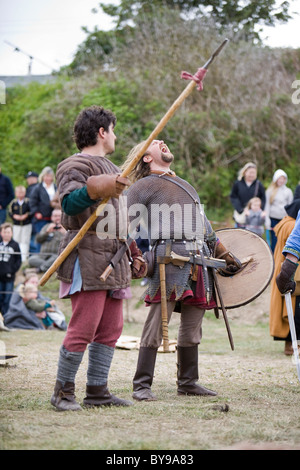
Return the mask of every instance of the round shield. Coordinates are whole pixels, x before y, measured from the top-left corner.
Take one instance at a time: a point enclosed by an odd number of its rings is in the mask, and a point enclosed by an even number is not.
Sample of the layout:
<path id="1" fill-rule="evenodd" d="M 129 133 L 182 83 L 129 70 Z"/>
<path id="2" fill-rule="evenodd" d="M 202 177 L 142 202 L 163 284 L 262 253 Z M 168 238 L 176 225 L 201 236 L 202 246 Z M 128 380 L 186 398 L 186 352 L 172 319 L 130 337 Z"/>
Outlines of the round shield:
<path id="1" fill-rule="evenodd" d="M 242 267 L 236 274 L 228 276 L 224 276 L 219 272 L 217 272 L 217 279 L 224 305 L 226 309 L 231 309 L 246 305 L 262 294 L 269 284 L 272 278 L 274 270 L 274 260 L 272 252 L 265 240 L 258 235 L 246 229 L 234 228 L 216 230 L 216 234 L 225 248 L 229 251 L 241 261 Z M 220 299 L 217 297 L 218 308 L 221 307 Z"/>

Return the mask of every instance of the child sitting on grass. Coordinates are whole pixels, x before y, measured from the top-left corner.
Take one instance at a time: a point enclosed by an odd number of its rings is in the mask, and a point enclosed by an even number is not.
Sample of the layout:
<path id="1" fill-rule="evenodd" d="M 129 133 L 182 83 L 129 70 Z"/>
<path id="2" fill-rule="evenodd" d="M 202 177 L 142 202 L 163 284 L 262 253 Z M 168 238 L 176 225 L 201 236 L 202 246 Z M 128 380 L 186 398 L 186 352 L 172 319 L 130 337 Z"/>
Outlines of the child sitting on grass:
<path id="1" fill-rule="evenodd" d="M 49 316 L 47 310 L 52 308 L 52 312 L 55 305 L 55 300 L 50 300 L 52 301 L 38 299 L 38 290 L 36 285 L 28 283 L 29 284 L 23 284 L 20 286 L 19 293 L 23 300 L 27 308 L 37 313 L 45 312 L 41 319 L 45 327 L 48 328 L 52 326 L 53 322 Z"/>

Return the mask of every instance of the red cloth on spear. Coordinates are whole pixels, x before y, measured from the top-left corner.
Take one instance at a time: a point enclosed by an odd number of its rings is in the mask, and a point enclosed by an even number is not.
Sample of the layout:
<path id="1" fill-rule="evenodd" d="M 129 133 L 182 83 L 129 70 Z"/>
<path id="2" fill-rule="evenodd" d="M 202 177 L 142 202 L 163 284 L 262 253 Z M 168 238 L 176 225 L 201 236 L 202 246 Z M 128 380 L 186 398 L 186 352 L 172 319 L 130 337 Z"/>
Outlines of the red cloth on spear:
<path id="1" fill-rule="evenodd" d="M 207 70 L 203 68 L 199 68 L 197 72 L 194 75 L 188 72 L 183 71 L 181 74 L 181 78 L 187 80 L 194 80 L 197 84 L 198 85 L 197 88 L 198 91 L 202 91 L 203 89 L 203 80 L 206 74 Z"/>

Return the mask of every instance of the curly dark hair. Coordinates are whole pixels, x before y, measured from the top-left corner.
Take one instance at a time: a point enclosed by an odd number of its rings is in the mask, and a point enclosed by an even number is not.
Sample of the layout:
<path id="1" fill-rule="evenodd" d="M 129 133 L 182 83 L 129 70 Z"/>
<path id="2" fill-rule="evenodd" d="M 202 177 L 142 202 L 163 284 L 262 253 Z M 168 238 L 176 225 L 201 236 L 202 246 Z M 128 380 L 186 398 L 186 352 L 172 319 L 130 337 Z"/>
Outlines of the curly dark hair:
<path id="1" fill-rule="evenodd" d="M 99 129 L 102 127 L 107 133 L 111 124 L 115 126 L 117 120 L 115 116 L 112 111 L 104 109 L 105 108 L 95 105 L 89 107 L 82 110 L 77 117 L 74 125 L 73 134 L 73 138 L 75 142 L 77 147 L 80 151 L 84 148 L 90 146 L 96 145 L 97 143 Z"/>

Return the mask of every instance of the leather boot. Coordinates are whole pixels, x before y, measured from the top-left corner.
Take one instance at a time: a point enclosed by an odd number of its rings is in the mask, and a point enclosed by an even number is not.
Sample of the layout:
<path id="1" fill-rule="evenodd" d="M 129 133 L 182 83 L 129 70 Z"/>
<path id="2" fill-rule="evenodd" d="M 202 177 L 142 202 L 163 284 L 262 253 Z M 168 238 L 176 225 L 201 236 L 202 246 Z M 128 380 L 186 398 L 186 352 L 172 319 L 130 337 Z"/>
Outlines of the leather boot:
<path id="1" fill-rule="evenodd" d="M 61 382 L 57 380 L 55 385 L 54 392 L 51 398 L 51 404 L 55 407 L 60 411 L 77 411 L 82 410 L 81 406 L 76 402 L 75 397 L 75 387 L 74 383 L 70 382 L 66 382 L 63 387 Z"/>
<path id="2" fill-rule="evenodd" d="M 178 395 L 207 396 L 216 396 L 217 393 L 202 386 L 195 383 L 199 380 L 198 371 L 198 346 L 197 345 L 190 347 L 182 347 L 178 346 L 177 349 L 178 364 L 177 365 L 177 382 L 178 390 L 177 388 Z"/>
<path id="3" fill-rule="evenodd" d="M 293 351 L 292 342 L 290 341 L 286 341 L 285 344 L 284 354 L 288 356 L 292 356 L 293 355 Z"/>
<path id="4" fill-rule="evenodd" d="M 84 406 L 88 408 L 92 407 L 111 406 L 129 406 L 134 404 L 129 401 L 119 398 L 110 393 L 107 387 L 107 384 L 99 386 L 86 385 L 86 396 L 83 401 Z"/>
<path id="5" fill-rule="evenodd" d="M 133 398 L 139 401 L 153 401 L 157 400 L 157 399 L 151 390 L 151 386 L 153 381 L 154 371 L 157 353 L 157 349 L 153 348 L 144 347 L 140 347 L 138 360 L 136 372 L 133 381 Z"/>

